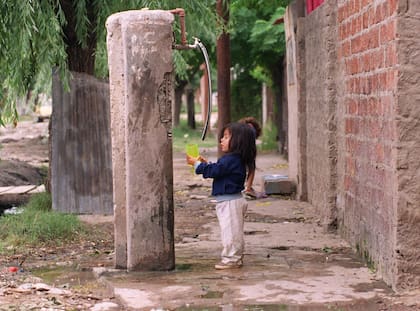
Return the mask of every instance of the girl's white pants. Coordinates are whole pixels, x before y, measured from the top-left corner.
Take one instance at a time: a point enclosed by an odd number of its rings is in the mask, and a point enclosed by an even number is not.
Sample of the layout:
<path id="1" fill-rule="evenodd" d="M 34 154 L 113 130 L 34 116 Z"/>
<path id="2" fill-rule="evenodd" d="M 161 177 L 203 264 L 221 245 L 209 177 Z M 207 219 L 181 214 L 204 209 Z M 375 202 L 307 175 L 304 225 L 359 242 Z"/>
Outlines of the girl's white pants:
<path id="1" fill-rule="evenodd" d="M 221 239 L 223 247 L 221 258 L 223 263 L 242 263 L 242 261 L 244 250 L 244 217 L 248 206 L 247 201 L 243 198 L 233 200 L 223 201 L 216 204 L 216 212 L 221 231 Z"/>

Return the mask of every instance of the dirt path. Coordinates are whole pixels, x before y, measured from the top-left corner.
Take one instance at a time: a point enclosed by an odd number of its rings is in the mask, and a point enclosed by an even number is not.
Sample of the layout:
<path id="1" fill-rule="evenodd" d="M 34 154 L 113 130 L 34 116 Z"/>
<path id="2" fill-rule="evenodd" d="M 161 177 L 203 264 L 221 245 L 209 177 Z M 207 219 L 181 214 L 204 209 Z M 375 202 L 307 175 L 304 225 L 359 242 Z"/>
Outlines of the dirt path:
<path id="1" fill-rule="evenodd" d="M 0 187 L 9 186 L 32 185 L 41 185 L 47 173 L 48 161 L 48 121 L 42 122 L 24 121 L 17 124 L 17 127 L 9 126 L 5 127 L 0 127 Z"/>

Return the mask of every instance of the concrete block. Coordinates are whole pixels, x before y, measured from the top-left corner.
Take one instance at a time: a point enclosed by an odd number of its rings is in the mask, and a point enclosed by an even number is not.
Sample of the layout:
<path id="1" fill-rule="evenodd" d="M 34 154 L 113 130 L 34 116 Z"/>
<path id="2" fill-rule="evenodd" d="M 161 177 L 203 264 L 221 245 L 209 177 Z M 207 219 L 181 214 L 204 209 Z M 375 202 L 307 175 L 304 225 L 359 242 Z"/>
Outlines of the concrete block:
<path id="1" fill-rule="evenodd" d="M 266 194 L 276 194 L 289 195 L 295 192 L 296 191 L 296 187 L 295 183 L 291 180 L 289 179 L 287 175 L 264 175 L 262 178 L 263 184 L 263 188 Z"/>

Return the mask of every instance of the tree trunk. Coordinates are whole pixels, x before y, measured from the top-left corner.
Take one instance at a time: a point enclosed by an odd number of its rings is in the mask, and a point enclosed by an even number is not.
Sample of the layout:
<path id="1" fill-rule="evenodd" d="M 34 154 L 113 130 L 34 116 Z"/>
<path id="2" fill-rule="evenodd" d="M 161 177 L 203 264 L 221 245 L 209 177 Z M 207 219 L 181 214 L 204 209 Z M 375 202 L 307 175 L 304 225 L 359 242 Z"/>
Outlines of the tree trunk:
<path id="1" fill-rule="evenodd" d="M 175 127 L 179 126 L 180 120 L 180 116 L 182 101 L 182 96 L 184 93 L 185 86 L 187 85 L 187 81 L 183 80 L 179 81 L 177 81 L 177 85 L 175 89 L 175 99 L 173 110 L 173 127 Z"/>
<path id="2" fill-rule="evenodd" d="M 285 149 L 287 133 L 287 106 L 283 100 L 283 68 L 284 70 L 283 62 L 281 58 L 275 67 L 277 69 L 273 71 L 273 84 L 275 87 L 273 88 L 274 94 L 274 105 L 276 106 L 275 113 L 274 121 L 277 128 L 277 138 L 279 145 L 279 150 L 281 154 L 285 154 Z"/>
<path id="3" fill-rule="evenodd" d="M 219 133 L 224 126 L 231 121 L 230 102 L 230 37 L 226 30 L 229 19 L 229 0 L 217 0 L 216 5 L 217 14 L 222 22 L 223 32 L 217 40 L 217 81 L 218 103 L 218 121 L 217 128 Z M 218 143 L 218 154 L 221 155 L 221 151 Z"/>
<path id="4" fill-rule="evenodd" d="M 85 42 L 80 42 L 80 41 L 76 34 L 76 13 L 74 7 L 75 6 L 74 1 L 68 0 L 60 0 L 60 4 L 67 22 L 63 28 L 63 33 L 64 41 L 67 47 L 66 50 L 68 57 L 68 66 L 70 71 L 81 72 L 93 75 L 94 73 L 95 57 L 95 50 L 97 42 L 97 35 L 95 31 L 96 27 L 96 7 L 93 0 L 87 0 L 86 3 L 87 16 L 89 21 L 87 28 L 87 32 Z"/>
<path id="5" fill-rule="evenodd" d="M 187 109 L 188 123 L 188 127 L 192 129 L 196 129 L 195 118 L 194 96 L 194 90 L 190 87 L 188 87 L 187 90 Z"/>

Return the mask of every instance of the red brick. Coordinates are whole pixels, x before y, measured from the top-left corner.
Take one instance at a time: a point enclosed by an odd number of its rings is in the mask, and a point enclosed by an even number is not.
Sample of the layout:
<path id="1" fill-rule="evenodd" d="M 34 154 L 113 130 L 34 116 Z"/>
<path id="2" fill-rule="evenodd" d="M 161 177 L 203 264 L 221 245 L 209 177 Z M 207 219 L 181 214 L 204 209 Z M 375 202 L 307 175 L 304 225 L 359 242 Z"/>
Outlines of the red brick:
<path id="1" fill-rule="evenodd" d="M 391 19 L 390 21 L 385 24 L 381 25 L 380 30 L 380 42 L 381 44 L 385 44 L 388 42 L 396 39 L 396 23 L 395 19 Z"/>
<path id="2" fill-rule="evenodd" d="M 357 106 L 357 102 L 354 100 L 349 98 L 349 99 L 346 100 L 346 113 L 352 115 L 356 115 L 358 110 Z"/>
<path id="3" fill-rule="evenodd" d="M 338 8 L 337 19 L 338 17 L 338 22 L 339 24 L 343 22 L 345 18 L 345 15 L 344 8 L 345 7 L 341 6 Z"/>
<path id="4" fill-rule="evenodd" d="M 358 12 L 356 13 L 360 12 L 361 8 L 360 0 L 354 0 L 354 8 L 355 12 Z"/>
<path id="5" fill-rule="evenodd" d="M 383 163 L 384 161 L 384 147 L 381 143 L 377 143 L 375 146 L 375 156 L 376 154 L 375 161 L 378 163 Z"/>
<path id="6" fill-rule="evenodd" d="M 398 0 L 387 0 L 389 1 L 389 5 L 390 15 L 396 14 L 397 12 L 397 8 Z"/>
<path id="7" fill-rule="evenodd" d="M 397 71 L 395 70 L 391 70 L 387 72 L 386 79 L 386 88 L 391 91 L 396 89 L 397 85 Z"/>
<path id="8" fill-rule="evenodd" d="M 357 134 L 358 132 L 357 120 L 353 119 L 346 119 L 345 122 L 345 133 L 348 134 Z"/>
<path id="9" fill-rule="evenodd" d="M 361 116 L 365 116 L 367 111 L 367 99 L 365 98 L 363 98 L 359 100 L 358 105 L 358 115 Z"/>
<path id="10" fill-rule="evenodd" d="M 368 110 L 368 115 L 374 116 L 378 116 L 379 114 L 379 103 L 377 98 L 375 97 L 370 97 L 368 101 L 368 105 L 367 112 Z"/>
<path id="11" fill-rule="evenodd" d="M 375 21 L 375 8 L 372 4 L 372 6 L 370 6 L 368 10 L 369 14 L 369 26 L 375 25 L 376 24 Z"/>
<path id="12" fill-rule="evenodd" d="M 379 28 L 375 28 L 371 30 L 370 30 L 368 34 L 369 34 L 369 48 L 371 49 L 375 48 L 379 46 Z"/>
<path id="13" fill-rule="evenodd" d="M 369 15 L 368 11 L 367 11 L 363 13 L 362 18 L 362 29 L 367 29 L 369 26 Z"/>
<path id="14" fill-rule="evenodd" d="M 374 0 L 361 0 L 361 5 L 363 8 L 370 5 L 373 1 Z"/>
<path id="15" fill-rule="evenodd" d="M 344 57 L 348 57 L 350 54 L 351 49 L 350 46 L 350 40 L 346 40 L 342 45 L 342 52 Z"/>
<path id="16" fill-rule="evenodd" d="M 389 8 L 388 1 L 386 1 L 382 3 L 381 7 L 384 18 L 385 19 L 389 17 L 390 16 L 390 12 Z"/>
<path id="17" fill-rule="evenodd" d="M 372 75 L 370 78 L 371 93 L 373 94 L 377 93 L 379 85 L 379 83 L 375 75 Z"/>
<path id="18" fill-rule="evenodd" d="M 375 16 L 374 23 L 377 24 L 383 21 L 384 19 L 384 14 L 383 9 L 381 5 L 377 5 L 379 6 L 376 6 L 375 11 Z"/>
<path id="19" fill-rule="evenodd" d="M 351 39 L 351 53 L 354 54 L 359 53 L 361 50 L 361 43 L 360 36 L 354 37 L 356 38 Z"/>
<path id="20" fill-rule="evenodd" d="M 392 111 L 392 106 L 394 99 L 392 95 L 385 95 L 380 98 L 382 113 L 382 115 L 386 116 L 390 116 Z"/>
<path id="21" fill-rule="evenodd" d="M 368 72 L 370 70 L 370 66 L 371 60 L 370 53 L 366 53 L 362 55 L 360 61 L 360 72 Z"/>
<path id="22" fill-rule="evenodd" d="M 397 64 L 396 45 L 394 44 L 388 44 L 385 51 L 385 67 L 392 67 Z"/>
<path id="23" fill-rule="evenodd" d="M 372 62 L 373 66 L 371 69 L 372 70 L 377 69 L 384 68 L 384 64 L 385 62 L 384 58 L 385 58 L 384 54 L 384 50 L 385 49 L 381 48 L 374 52 L 373 51 L 374 62 Z"/>

